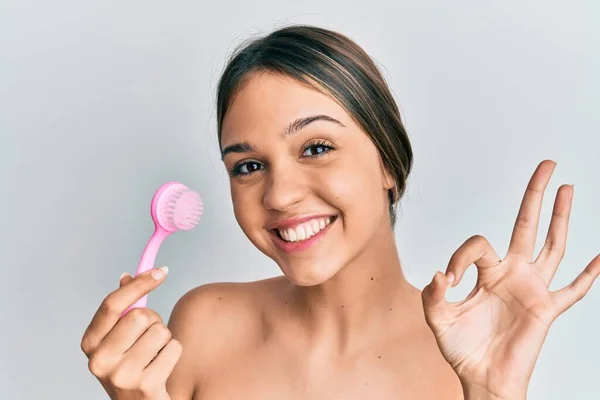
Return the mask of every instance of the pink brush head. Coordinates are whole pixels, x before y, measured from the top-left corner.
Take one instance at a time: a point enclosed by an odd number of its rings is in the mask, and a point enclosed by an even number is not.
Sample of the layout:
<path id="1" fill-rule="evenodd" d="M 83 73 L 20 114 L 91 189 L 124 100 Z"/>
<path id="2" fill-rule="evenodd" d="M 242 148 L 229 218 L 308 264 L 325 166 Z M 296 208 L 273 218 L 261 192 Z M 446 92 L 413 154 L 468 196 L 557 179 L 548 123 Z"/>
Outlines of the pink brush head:
<path id="1" fill-rule="evenodd" d="M 170 182 L 161 186 L 153 196 L 151 204 L 151 214 L 157 228 L 161 228 L 169 232 L 174 232 L 180 230 L 186 231 L 195 227 L 199 222 L 203 212 L 203 202 L 200 195 L 186 186 L 178 182 Z"/>

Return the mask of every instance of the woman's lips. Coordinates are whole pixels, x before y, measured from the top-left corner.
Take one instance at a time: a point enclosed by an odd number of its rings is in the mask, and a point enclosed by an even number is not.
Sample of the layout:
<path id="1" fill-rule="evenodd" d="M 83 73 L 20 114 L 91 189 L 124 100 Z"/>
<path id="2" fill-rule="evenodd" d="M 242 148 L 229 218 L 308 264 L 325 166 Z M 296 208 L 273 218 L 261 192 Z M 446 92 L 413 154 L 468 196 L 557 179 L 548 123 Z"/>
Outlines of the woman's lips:
<path id="1" fill-rule="evenodd" d="M 276 229 L 270 231 L 273 238 L 275 244 L 278 249 L 287 253 L 303 251 L 311 247 L 315 242 L 319 240 L 327 233 L 330 228 L 337 220 L 337 216 L 332 216 L 331 222 L 323 229 L 318 232 L 318 233 L 307 239 L 294 242 L 289 242 L 282 239 L 279 235 Z"/>

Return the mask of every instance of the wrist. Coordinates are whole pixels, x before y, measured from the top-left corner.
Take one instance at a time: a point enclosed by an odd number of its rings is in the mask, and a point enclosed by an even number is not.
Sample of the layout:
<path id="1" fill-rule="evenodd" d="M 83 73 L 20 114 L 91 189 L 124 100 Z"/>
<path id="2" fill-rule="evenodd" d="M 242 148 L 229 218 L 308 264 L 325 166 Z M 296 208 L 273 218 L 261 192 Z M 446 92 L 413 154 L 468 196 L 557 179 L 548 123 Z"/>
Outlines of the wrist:
<path id="1" fill-rule="evenodd" d="M 496 391 L 481 385 L 472 384 L 461 381 L 464 397 L 465 400 L 526 400 L 526 389 L 522 390 L 510 390 L 510 394 L 507 390 Z"/>

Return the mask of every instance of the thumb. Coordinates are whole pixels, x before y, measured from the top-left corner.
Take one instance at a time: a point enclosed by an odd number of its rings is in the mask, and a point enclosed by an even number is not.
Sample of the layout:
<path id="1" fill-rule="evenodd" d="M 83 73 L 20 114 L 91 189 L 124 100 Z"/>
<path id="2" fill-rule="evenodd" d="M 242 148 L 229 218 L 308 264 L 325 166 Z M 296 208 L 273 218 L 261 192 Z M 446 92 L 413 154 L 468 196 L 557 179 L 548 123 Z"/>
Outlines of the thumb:
<path id="1" fill-rule="evenodd" d="M 430 326 L 432 321 L 434 321 L 440 317 L 443 318 L 448 317 L 452 314 L 450 309 L 450 305 L 446 302 L 445 295 L 450 283 L 448 277 L 441 272 L 437 271 L 433 278 L 431 283 L 424 288 L 422 292 L 422 298 L 425 315 L 427 321 Z"/>
<path id="2" fill-rule="evenodd" d="M 126 273 L 123 273 L 119 279 L 119 287 L 121 287 L 133 280 L 133 278 L 129 273 L 125 272 Z"/>

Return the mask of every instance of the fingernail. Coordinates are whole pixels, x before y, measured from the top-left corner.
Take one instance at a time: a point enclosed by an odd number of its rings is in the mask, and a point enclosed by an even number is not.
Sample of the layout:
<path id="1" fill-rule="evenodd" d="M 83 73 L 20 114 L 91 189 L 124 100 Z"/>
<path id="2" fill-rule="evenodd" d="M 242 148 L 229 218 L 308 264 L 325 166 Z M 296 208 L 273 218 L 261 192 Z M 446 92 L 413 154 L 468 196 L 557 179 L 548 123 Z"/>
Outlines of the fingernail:
<path id="1" fill-rule="evenodd" d="M 127 272 L 124 272 L 119 278 L 119 282 L 121 281 L 123 277 L 131 275 Z"/>
<path id="2" fill-rule="evenodd" d="M 444 274 L 440 271 L 436 271 L 433 278 L 432 283 L 434 286 L 438 286 L 439 284 L 439 278 L 437 278 L 439 275 L 443 275 Z"/>
<path id="3" fill-rule="evenodd" d="M 454 283 L 455 275 L 451 272 L 450 271 L 447 275 L 447 277 L 450 287 Z"/>
<path id="4" fill-rule="evenodd" d="M 167 275 L 168 271 L 169 270 L 167 266 L 162 266 L 162 267 L 154 269 L 151 273 L 152 277 L 157 280 L 159 280 L 163 278 L 163 277 Z"/>

